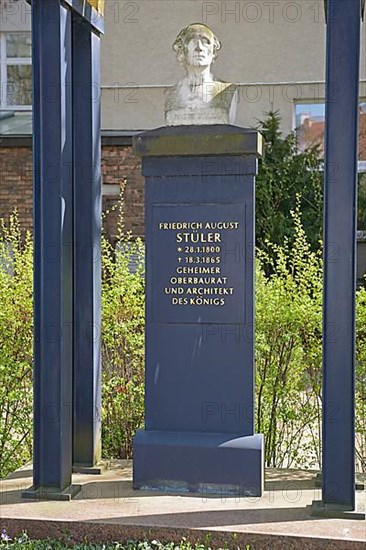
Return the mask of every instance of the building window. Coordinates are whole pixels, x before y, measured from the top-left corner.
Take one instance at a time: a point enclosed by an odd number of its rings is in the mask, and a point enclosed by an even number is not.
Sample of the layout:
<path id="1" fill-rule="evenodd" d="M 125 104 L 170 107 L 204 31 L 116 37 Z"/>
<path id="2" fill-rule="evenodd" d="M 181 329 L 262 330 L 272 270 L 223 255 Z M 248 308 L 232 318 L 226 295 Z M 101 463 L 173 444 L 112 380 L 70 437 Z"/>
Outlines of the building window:
<path id="1" fill-rule="evenodd" d="M 314 145 L 319 145 L 320 155 L 324 156 L 324 138 L 325 116 L 325 103 L 300 103 L 295 105 L 295 123 L 300 151 L 308 147 Z M 366 172 L 366 100 L 361 100 L 359 106 L 359 171 Z"/>
<path id="2" fill-rule="evenodd" d="M 0 33 L 0 76 L 1 82 L 0 109 L 23 110 L 30 110 L 32 103 L 32 85 L 31 32 L 7 32 L 5 33 Z"/>

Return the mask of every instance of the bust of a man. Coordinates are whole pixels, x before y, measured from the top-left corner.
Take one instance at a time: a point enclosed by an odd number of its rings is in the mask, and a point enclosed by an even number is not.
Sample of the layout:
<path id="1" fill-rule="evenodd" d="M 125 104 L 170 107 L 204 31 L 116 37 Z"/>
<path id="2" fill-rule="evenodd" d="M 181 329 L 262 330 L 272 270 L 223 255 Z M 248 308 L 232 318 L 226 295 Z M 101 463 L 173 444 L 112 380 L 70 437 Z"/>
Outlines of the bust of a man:
<path id="1" fill-rule="evenodd" d="M 180 31 L 173 45 L 173 49 L 177 55 L 177 60 L 185 67 L 186 75 L 174 87 L 166 90 L 165 107 L 165 121 L 168 126 L 184 125 L 225 124 L 232 124 L 236 113 L 237 91 L 236 85 L 215 79 L 211 72 L 211 67 L 221 47 L 221 43 L 209 27 L 201 23 L 195 23 L 189 25 Z"/>

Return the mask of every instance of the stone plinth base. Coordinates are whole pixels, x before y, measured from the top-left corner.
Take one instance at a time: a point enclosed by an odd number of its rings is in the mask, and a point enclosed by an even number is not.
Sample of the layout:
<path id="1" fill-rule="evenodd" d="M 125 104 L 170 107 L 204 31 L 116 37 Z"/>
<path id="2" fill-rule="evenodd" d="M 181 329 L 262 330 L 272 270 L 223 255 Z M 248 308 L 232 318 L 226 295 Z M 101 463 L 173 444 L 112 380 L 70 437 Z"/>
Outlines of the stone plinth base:
<path id="1" fill-rule="evenodd" d="M 71 501 L 81 490 L 81 485 L 73 484 L 62 490 L 52 487 L 43 487 L 36 489 L 32 486 L 27 490 L 22 493 L 22 497 L 24 500 L 39 501 L 43 500 L 48 501 Z"/>
<path id="2" fill-rule="evenodd" d="M 109 468 L 110 462 L 105 460 L 104 461 L 100 461 L 100 462 L 93 466 L 88 466 L 81 464 L 74 464 L 72 469 L 73 473 L 87 474 L 94 475 L 102 475 Z"/>
<path id="3" fill-rule="evenodd" d="M 318 501 L 314 500 L 312 504 L 308 507 L 311 511 L 311 515 L 316 517 L 333 518 L 345 519 L 354 520 L 366 520 L 365 510 L 365 506 L 358 505 L 354 511 L 345 506 L 337 504 L 325 504 L 320 500 Z"/>
<path id="4" fill-rule="evenodd" d="M 240 496 L 261 496 L 263 491 L 264 473 L 264 443 L 262 434 L 257 434 L 250 436 L 241 436 L 237 434 L 222 434 L 190 432 L 147 431 L 141 430 L 136 433 L 134 444 L 134 488 L 157 490 L 168 492 L 194 492 L 203 494 L 228 494 Z"/>

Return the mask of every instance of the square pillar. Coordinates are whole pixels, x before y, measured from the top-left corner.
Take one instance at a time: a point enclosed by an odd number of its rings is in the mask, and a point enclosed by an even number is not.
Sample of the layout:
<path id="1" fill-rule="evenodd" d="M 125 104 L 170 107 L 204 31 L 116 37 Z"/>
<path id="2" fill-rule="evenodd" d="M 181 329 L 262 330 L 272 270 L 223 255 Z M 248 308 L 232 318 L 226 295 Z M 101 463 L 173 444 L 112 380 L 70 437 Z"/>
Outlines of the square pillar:
<path id="1" fill-rule="evenodd" d="M 146 183 L 146 412 L 145 429 L 137 432 L 134 442 L 134 487 L 177 491 L 220 492 L 260 496 L 263 490 L 264 452 L 262 435 L 254 433 L 254 184 L 258 159 L 262 150 L 261 136 L 256 132 L 229 125 L 208 126 L 166 127 L 135 137 L 135 151 L 142 156 L 142 168 Z"/>

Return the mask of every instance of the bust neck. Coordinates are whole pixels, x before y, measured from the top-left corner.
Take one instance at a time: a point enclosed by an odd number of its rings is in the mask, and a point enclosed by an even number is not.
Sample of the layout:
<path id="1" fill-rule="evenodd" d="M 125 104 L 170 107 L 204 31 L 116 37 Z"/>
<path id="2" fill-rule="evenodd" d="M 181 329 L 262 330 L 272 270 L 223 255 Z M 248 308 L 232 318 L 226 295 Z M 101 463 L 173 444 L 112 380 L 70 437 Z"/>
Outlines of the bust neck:
<path id="1" fill-rule="evenodd" d="M 196 87 L 201 85 L 207 83 L 213 82 L 213 77 L 210 70 L 210 66 L 202 67 L 186 66 L 187 80 L 187 84 L 192 87 Z"/>

